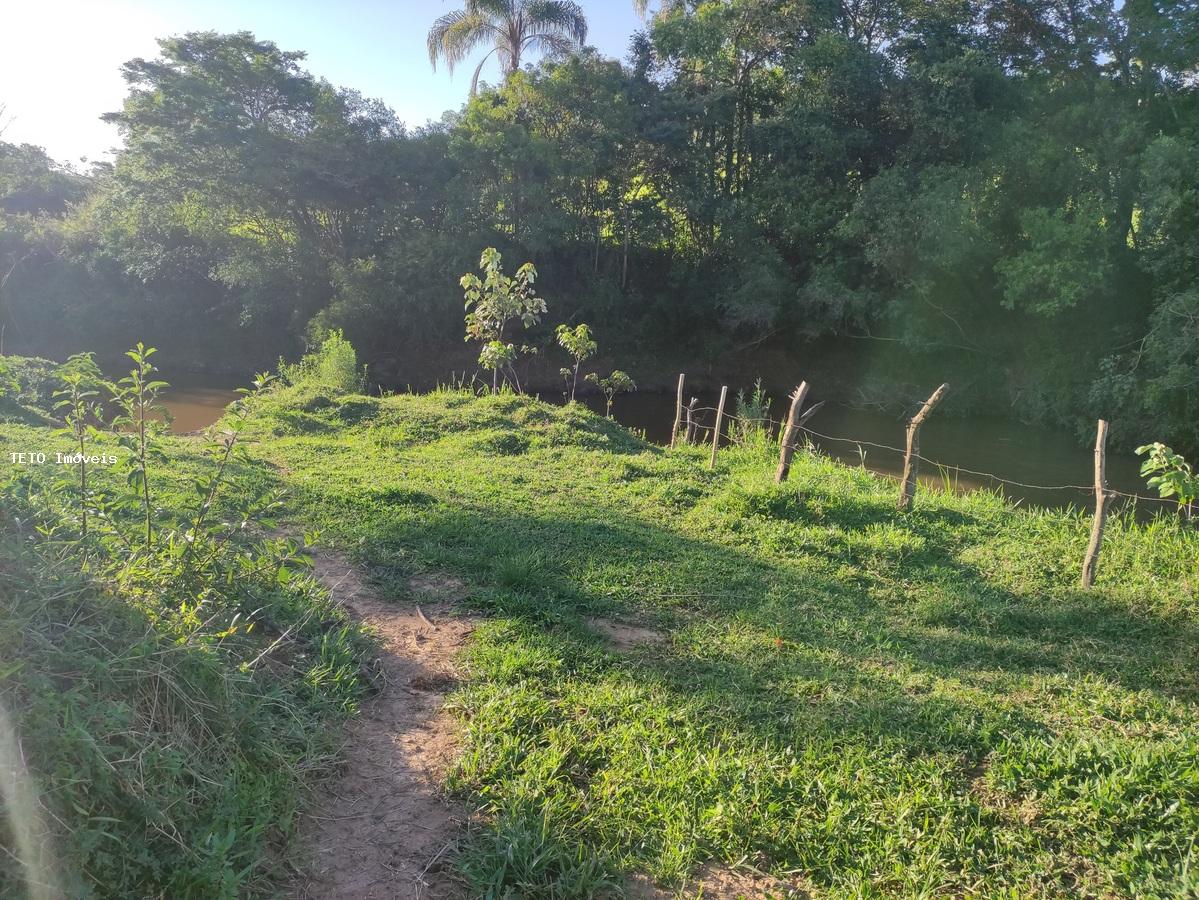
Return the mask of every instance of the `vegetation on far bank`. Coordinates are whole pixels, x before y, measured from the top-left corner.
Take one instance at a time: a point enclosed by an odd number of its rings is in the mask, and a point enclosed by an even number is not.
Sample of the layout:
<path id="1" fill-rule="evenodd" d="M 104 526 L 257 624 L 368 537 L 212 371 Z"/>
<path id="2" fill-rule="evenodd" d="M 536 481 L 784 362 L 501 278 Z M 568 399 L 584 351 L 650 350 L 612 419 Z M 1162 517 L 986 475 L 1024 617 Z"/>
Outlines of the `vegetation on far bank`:
<path id="1" fill-rule="evenodd" d="M 777 444 L 760 432 L 743 433 L 708 472 L 706 449 L 657 447 L 575 404 L 559 408 L 508 392 L 482 397 L 456 390 L 378 397 L 352 393 L 357 362 L 343 350 L 291 371 L 291 382 L 248 398 L 239 436 L 248 453 L 233 466 L 222 509 L 286 488 L 281 526 L 313 532 L 353 556 L 397 603 L 407 602 L 411 576 L 438 571 L 464 580 L 483 623 L 466 651 L 463 681 L 450 700 L 463 740 L 448 787 L 481 814 L 454 864 L 473 892 L 546 898 L 617 895 L 636 871 L 675 887 L 705 864 L 765 870 L 818 896 L 1182 897 L 1199 890 L 1194 834 L 1199 833 L 1199 535 L 1180 517 L 1111 520 L 1095 591 L 1076 587 L 1088 524 L 1081 514 L 1015 509 L 996 496 L 921 490 L 912 512 L 896 512 L 893 482 L 801 451 L 784 486 L 772 483 Z M 2 589 L 19 627 L 6 629 L 0 697 L 15 718 L 66 869 L 98 891 L 204 896 L 268 890 L 307 775 L 330 759 L 333 722 L 355 708 L 359 639 L 302 573 L 269 582 L 241 578 L 179 582 L 169 540 L 148 555 L 95 547 L 83 573 L 68 479 L 54 471 L 6 469 Z M 161 534 L 186 527 L 196 484 L 214 465 L 193 439 L 160 438 L 170 461 L 161 468 L 154 521 Z M 59 440 L 41 427 L 2 425 L 4 447 Z M 270 665 L 250 664 L 292 625 L 302 640 Z M 603 624 L 636 624 L 648 640 L 620 648 L 604 638 Z M 117 524 L 141 533 L 136 503 Z M 228 631 L 235 611 L 258 628 Z M 103 472 L 97 490 L 121 491 Z"/>
<path id="2" fill-rule="evenodd" d="M 434 124 L 400 123 L 386 105 L 306 71 L 302 48 L 278 47 L 268 34 L 194 32 L 163 39 L 159 55 L 126 63 L 127 97 L 107 118 L 121 129 L 115 161 L 83 174 L 57 164 L 37 147 L 0 143 L 0 344 L 58 356 L 84 349 L 118 353 L 139 337 L 208 370 L 262 368 L 315 336 L 341 327 L 382 382 L 429 385 L 473 361 L 460 343 L 457 280 L 486 246 L 537 265 L 561 322 L 592 324 L 623 363 L 659 361 L 665 376 L 681 362 L 721 374 L 767 354 L 785 370 L 814 354 L 805 341 L 825 336 L 862 350 L 837 366 L 838 385 L 870 402 L 895 404 L 897 382 L 955 384 L 945 414 L 971 409 L 1070 426 L 1087 435 L 1100 415 L 1112 422 L 1113 440 L 1132 446 L 1148 432 L 1188 451 L 1199 447 L 1197 303 L 1199 198 L 1191 176 L 1199 167 L 1199 85 L 1194 77 L 1199 13 L 1186 1 L 1060 4 L 979 0 L 969 3 L 797 3 L 790 0 L 691 0 L 662 4 L 631 41 L 624 63 L 566 45 L 582 36 L 575 4 L 485 3 L 434 44 L 443 58 L 497 41 L 487 22 L 519 19 L 500 41 L 522 34 L 559 52 L 488 87 Z M 554 345 L 549 321 L 526 337 L 543 352 Z M 541 390 L 555 381 L 557 368 L 534 363 Z"/>

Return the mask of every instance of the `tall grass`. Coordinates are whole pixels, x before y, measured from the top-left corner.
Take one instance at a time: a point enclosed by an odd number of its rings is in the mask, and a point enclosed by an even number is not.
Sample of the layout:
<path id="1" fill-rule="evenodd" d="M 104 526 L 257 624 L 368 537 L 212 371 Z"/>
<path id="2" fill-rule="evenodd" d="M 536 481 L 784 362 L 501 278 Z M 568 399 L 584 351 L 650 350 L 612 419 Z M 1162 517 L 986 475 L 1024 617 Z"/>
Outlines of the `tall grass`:
<path id="1" fill-rule="evenodd" d="M 334 329 L 325 336 L 315 351 L 304 355 L 298 363 L 290 364 L 280 360 L 279 375 L 286 384 L 294 386 L 304 386 L 339 393 L 354 393 L 364 391 L 366 384 L 365 368 L 359 366 L 356 350 L 339 329 Z"/>
<path id="2" fill-rule="evenodd" d="M 0 707 L 12 713 L 0 749 L 16 747 L 22 768 L 4 762 L 4 812 L 0 820 L 0 897 L 33 888 L 79 897 L 233 898 L 271 892 L 310 777 L 331 765 L 336 749 L 334 723 L 353 712 L 361 691 L 360 666 L 370 644 L 310 574 L 304 552 L 314 534 L 301 539 L 269 535 L 280 501 L 270 469 L 245 459 L 239 438 L 247 407 L 239 403 L 209 443 L 151 435 L 130 445 L 130 434 L 90 431 L 88 452 L 126 456 L 132 464 L 92 467 L 85 482 L 61 465 L 6 470 L 0 478 Z M 6 445 L 53 449 L 76 434 L 7 425 L 0 433 Z M 129 477 L 131 466 L 153 466 L 153 480 Z"/>

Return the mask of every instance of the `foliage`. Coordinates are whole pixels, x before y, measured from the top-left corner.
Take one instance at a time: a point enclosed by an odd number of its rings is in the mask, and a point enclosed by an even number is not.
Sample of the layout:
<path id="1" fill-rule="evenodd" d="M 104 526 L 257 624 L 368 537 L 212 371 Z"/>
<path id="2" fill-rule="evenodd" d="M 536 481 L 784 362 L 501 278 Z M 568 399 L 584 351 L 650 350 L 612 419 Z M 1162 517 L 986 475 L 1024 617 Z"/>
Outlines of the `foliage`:
<path id="1" fill-rule="evenodd" d="M 1185 509 L 1189 517 L 1192 511 L 1194 501 L 1199 498 L 1199 477 L 1194 472 L 1190 463 L 1182 456 L 1160 442 L 1138 447 L 1136 451 L 1138 455 L 1149 454 L 1141 468 L 1141 476 L 1150 476 L 1147 486 L 1157 489 L 1162 498 L 1176 497 L 1180 508 Z"/>
<path id="2" fill-rule="evenodd" d="M 126 474 L 126 483 L 141 507 L 144 521 L 144 549 L 149 552 L 154 536 L 154 506 L 151 500 L 150 462 L 165 463 L 166 456 L 156 440 L 170 423 L 167 411 L 158 401 L 159 394 L 168 383 L 151 378 L 157 369 L 148 359 L 157 352 L 155 348 L 147 348 L 140 342 L 126 354 L 135 363 L 129 374 L 110 385 L 113 401 L 121 412 L 112 424 L 119 434 L 118 443 L 126 452 L 122 464 Z M 85 496 L 80 502 L 88 502 Z"/>
<path id="3" fill-rule="evenodd" d="M 611 419 L 613 402 L 617 394 L 624 392 L 631 392 L 636 390 L 636 385 L 629 375 L 621 370 L 613 370 L 610 375 L 602 377 L 595 373 L 588 374 L 586 380 L 597 385 L 604 395 L 606 402 L 606 415 Z"/>
<path id="4" fill-rule="evenodd" d="M 88 538 L 88 515 L 91 502 L 87 483 L 88 459 L 88 441 L 98 436 L 99 432 L 93 422 L 102 421 L 103 409 L 97 398 L 101 395 L 97 389 L 89 389 L 89 382 L 95 384 L 100 380 L 101 374 L 91 354 L 81 354 L 73 357 L 63 369 L 61 375 L 64 387 L 53 394 L 58 400 L 54 408 L 63 412 L 67 432 L 75 442 L 78 458 L 75 465 L 79 473 L 79 492 L 78 501 L 81 541 L 86 545 Z"/>
<path id="5" fill-rule="evenodd" d="M 569 389 L 569 401 L 574 403 L 578 379 L 579 368 L 582 362 L 591 357 L 597 352 L 598 346 L 593 337 L 590 327 L 585 323 L 581 323 L 573 329 L 564 324 L 558 326 L 555 333 L 558 344 L 574 359 L 573 367 L 560 369 L 560 373 L 567 382 Z"/>
<path id="6" fill-rule="evenodd" d="M 133 329 L 189 363 L 263 365 L 329 329 L 344 328 L 380 382 L 432 384 L 472 365 L 459 344 L 449 297 L 476 247 L 535 260 L 554 288 L 556 315 L 611 336 L 609 350 L 731 371 L 750 351 L 809 356 L 808 340 L 835 338 L 869 369 L 854 386 L 885 382 L 897 368 L 959 383 L 958 409 L 1009 410 L 1023 418 L 1089 428 L 1097 415 L 1113 422 L 1113 441 L 1128 443 L 1149 430 L 1182 449 L 1199 442 L 1199 328 L 1195 328 L 1199 195 L 1190 176 L 1199 162 L 1193 11 L 1186 2 L 1085 4 L 1065 15 L 1050 4 L 911 4 L 880 0 L 860 9 L 769 0 L 660 3 L 622 63 L 583 48 L 518 67 L 435 125 L 408 130 L 382 105 L 306 72 L 303 54 L 249 34 L 190 33 L 165 40 L 157 57 L 127 63 L 128 97 L 112 116 L 124 143 L 113 164 L 81 174 L 56 165 L 36 149 L 0 144 L 0 338 L 61 356 L 88 345 L 109 355 L 127 346 Z M 465 2 L 433 31 L 439 61 L 477 49 L 515 59 L 511 41 L 541 35 L 580 36 L 573 3 Z M 519 378 L 548 390 L 559 367 L 528 365 Z M 553 347 L 554 334 L 533 328 L 524 336 L 539 351 Z M 514 25 L 496 49 L 495 20 Z M 519 356 L 521 344 L 510 336 L 495 339 Z"/>
<path id="7" fill-rule="evenodd" d="M 0 702 L 14 717 L 44 819 L 16 823 L 29 832 L 14 847 L 34 847 L 53 862 L 50 888 L 71 896 L 122 897 L 148 895 L 231 898 L 271 893 L 280 876 L 276 866 L 292 833 L 308 774 L 330 763 L 337 748 L 328 727 L 352 710 L 361 691 L 358 670 L 369 644 L 310 575 L 306 549 L 318 535 L 308 530 L 302 539 L 271 536 L 281 499 L 268 470 L 246 457 L 240 437 L 252 404 L 259 403 L 270 378 L 262 375 L 205 443 L 159 435 L 148 418 L 162 384 L 153 380 L 152 350 L 138 344 L 132 374 L 111 386 L 119 409 L 116 432 L 94 426 L 94 365 L 86 354 L 63 366 L 58 397 L 68 428 L 60 434 L 88 456 L 125 457 L 125 465 L 36 466 L 0 479 L 0 658 Z M 7 828 L 0 830 L 0 893 L 19 892 L 20 864 Z M 6 425 L 0 435 L 11 446 L 47 445 L 61 433 Z"/>
<path id="8" fill-rule="evenodd" d="M 354 347 L 344 336 L 340 329 L 332 329 L 321 341 L 315 351 L 305 354 L 298 363 L 290 364 L 280 361 L 279 366 L 280 378 L 288 385 L 345 394 L 362 392 L 366 384 L 365 368 L 359 368 L 357 353 Z"/>
<path id="9" fill-rule="evenodd" d="M 479 359 L 480 366 L 493 372 L 493 392 L 498 390 L 498 376 L 501 371 L 511 378 L 518 392 L 521 386 L 515 368 L 517 350 L 514 344 L 505 341 L 507 326 L 515 319 L 526 329 L 538 323 L 547 309 L 544 299 L 536 296 L 535 287 L 537 272 L 531 261 L 523 264 L 511 278 L 503 273 L 501 253 L 489 246 L 481 255 L 479 267 L 484 273 L 483 280 L 473 273 L 464 274 L 460 280 L 465 296 L 466 318 L 466 341 L 475 340 L 484 344 Z"/>
<path id="10" fill-rule="evenodd" d="M 428 35 L 427 43 L 430 61 L 435 69 L 439 59 L 444 59 L 450 72 L 476 48 L 490 44 L 491 48 L 475 69 L 471 82 L 471 96 L 477 93 L 480 73 L 488 58 L 497 54 L 505 78 L 519 72 L 526 52 L 535 49 L 551 55 L 564 55 L 585 43 L 587 32 L 587 23 L 581 7 L 570 0 L 467 0 L 464 8 L 444 14 L 436 20 Z"/>
<path id="11" fill-rule="evenodd" d="M 764 440 L 771 432 L 770 414 L 771 399 L 763 387 L 762 381 L 759 377 L 755 382 L 752 392 L 746 394 L 744 389 L 739 390 L 736 397 L 736 419 L 734 429 L 735 438 L 740 442 L 747 443 Z"/>

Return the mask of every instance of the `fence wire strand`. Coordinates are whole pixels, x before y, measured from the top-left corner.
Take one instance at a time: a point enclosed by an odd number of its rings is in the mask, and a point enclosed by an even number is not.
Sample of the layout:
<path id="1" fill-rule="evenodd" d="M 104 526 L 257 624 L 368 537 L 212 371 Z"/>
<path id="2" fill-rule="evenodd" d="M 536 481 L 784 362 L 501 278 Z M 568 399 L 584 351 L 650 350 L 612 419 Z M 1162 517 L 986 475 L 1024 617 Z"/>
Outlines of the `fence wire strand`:
<path id="1" fill-rule="evenodd" d="M 917 453 L 912 455 L 915 459 L 944 471 L 962 473 L 992 480 L 997 483 L 1029 490 L 1052 491 L 1072 491 L 1092 496 L 1096 493 L 1094 485 L 1045 485 L 1020 482 L 996 475 L 934 460 Z M 864 440 L 831 436 L 805 426 L 800 429 L 804 433 L 823 440 L 844 443 L 860 447 L 868 447 L 904 455 L 906 449 Z M 722 418 L 734 422 L 762 426 L 766 424 L 782 429 L 786 426 L 785 422 L 769 417 L 751 417 L 741 416 L 725 411 Z M 1167 499 L 1120 491 L 1107 487 L 1104 492 L 1107 497 L 1121 497 L 1136 501 L 1147 501 L 1157 503 L 1168 503 Z M 693 425 L 706 431 L 714 427 L 715 423 L 709 425 L 698 422 L 694 417 L 696 413 L 719 412 L 717 407 L 690 407 Z M 684 405 L 684 413 L 689 408 Z"/>

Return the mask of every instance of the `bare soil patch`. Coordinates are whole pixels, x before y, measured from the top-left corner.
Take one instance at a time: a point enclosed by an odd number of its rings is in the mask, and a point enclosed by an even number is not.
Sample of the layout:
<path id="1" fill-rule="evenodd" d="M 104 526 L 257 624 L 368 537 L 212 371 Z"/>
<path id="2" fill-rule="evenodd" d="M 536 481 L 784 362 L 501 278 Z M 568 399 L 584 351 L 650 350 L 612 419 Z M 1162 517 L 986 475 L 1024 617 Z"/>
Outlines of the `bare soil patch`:
<path id="1" fill-rule="evenodd" d="M 461 602 L 469 597 L 469 591 L 464 583 L 455 577 L 439 573 L 424 573 L 411 577 L 408 581 L 408 588 L 417 599 L 431 601 L 449 603 L 456 603 Z"/>
<path id="2" fill-rule="evenodd" d="M 709 864 L 700 870 L 681 892 L 671 892 L 659 887 L 642 875 L 632 876 L 626 883 L 626 896 L 634 900 L 666 900 L 670 898 L 703 898 L 707 900 L 802 900 L 811 896 L 810 892 L 801 887 L 752 870 Z"/>
<path id="3" fill-rule="evenodd" d="M 438 788 L 456 751 L 455 724 L 442 709 L 445 694 L 455 683 L 454 661 L 474 627 L 468 619 L 455 615 L 453 601 L 465 596 L 461 582 L 445 578 L 410 585 L 419 605 L 385 600 L 343 556 L 326 552 L 314 557 L 316 574 L 353 616 L 376 629 L 382 645 L 375 664 L 378 692 L 363 702 L 361 713 L 348 725 L 341 773 L 319 789 L 304 832 L 311 863 L 294 886 L 293 897 L 315 900 L 449 900 L 467 895 L 447 867 L 469 814 L 448 800 Z"/>
<path id="4" fill-rule="evenodd" d="M 666 637 L 663 633 L 650 628 L 633 623 L 600 618 L 589 618 L 586 623 L 594 631 L 605 638 L 618 650 L 626 651 L 643 646 L 657 646 L 665 643 Z"/>

